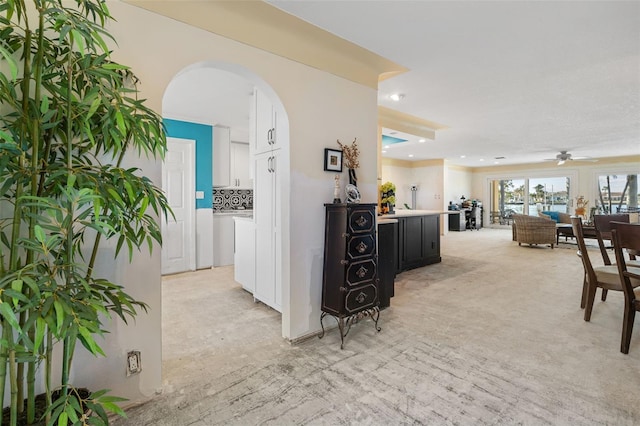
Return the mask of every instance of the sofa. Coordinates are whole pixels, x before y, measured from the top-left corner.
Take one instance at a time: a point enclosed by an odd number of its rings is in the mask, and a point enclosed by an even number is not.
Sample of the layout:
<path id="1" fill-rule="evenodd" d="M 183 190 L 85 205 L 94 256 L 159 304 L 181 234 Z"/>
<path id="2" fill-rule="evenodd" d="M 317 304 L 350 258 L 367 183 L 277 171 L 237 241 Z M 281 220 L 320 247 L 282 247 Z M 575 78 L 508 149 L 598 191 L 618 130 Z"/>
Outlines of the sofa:
<path id="1" fill-rule="evenodd" d="M 538 213 L 539 217 L 548 218 L 552 219 L 554 222 L 559 223 L 565 223 L 569 225 L 571 224 L 571 215 L 566 213 L 550 211 L 544 211 Z"/>
<path id="2" fill-rule="evenodd" d="M 512 231 L 513 241 L 517 241 L 520 246 L 522 243 L 531 245 L 546 244 L 550 244 L 552 250 L 556 241 L 556 222 L 550 218 L 544 217 L 540 217 L 518 214 L 513 214 L 513 220 Z"/>

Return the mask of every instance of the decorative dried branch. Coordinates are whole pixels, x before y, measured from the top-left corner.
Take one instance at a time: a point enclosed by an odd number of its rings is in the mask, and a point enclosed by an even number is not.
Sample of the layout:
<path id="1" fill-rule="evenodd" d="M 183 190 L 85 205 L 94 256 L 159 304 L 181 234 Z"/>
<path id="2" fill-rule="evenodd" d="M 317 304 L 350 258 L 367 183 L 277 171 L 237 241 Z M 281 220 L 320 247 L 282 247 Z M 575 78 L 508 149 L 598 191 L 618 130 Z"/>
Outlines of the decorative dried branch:
<path id="1" fill-rule="evenodd" d="M 350 169 L 355 169 L 359 167 L 359 151 L 357 146 L 356 137 L 350 145 L 343 145 L 338 139 L 337 142 L 343 152 L 343 160 L 346 167 Z"/>

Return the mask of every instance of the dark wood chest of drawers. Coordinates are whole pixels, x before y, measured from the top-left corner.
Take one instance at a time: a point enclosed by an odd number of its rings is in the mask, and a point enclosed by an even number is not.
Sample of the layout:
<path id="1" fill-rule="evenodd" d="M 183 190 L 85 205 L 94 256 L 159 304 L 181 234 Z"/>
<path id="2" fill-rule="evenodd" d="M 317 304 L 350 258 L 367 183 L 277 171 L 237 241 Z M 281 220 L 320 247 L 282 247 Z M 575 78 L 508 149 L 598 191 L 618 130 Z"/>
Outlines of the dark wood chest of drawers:
<path id="1" fill-rule="evenodd" d="M 379 314 L 376 230 L 376 204 L 326 204 L 324 258 L 322 298 L 321 308 L 323 312 L 320 322 L 328 313 L 336 318 L 340 329 L 342 342 L 351 325 L 362 317 L 369 315 L 374 319 L 376 328 Z"/>

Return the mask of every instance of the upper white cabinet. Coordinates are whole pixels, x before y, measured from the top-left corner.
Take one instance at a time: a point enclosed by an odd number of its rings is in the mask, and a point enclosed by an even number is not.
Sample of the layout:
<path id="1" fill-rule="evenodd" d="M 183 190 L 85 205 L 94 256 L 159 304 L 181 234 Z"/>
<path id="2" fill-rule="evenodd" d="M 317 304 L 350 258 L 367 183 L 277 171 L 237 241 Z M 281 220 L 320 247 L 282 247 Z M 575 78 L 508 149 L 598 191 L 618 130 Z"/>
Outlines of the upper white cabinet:
<path id="1" fill-rule="evenodd" d="M 248 189 L 252 188 L 252 182 L 250 176 L 250 153 L 249 144 L 240 142 L 232 141 L 230 145 L 230 154 L 231 158 L 230 163 L 230 186 Z"/>
<path id="2" fill-rule="evenodd" d="M 279 148 L 278 143 L 277 121 L 276 112 L 273 105 L 263 92 L 255 88 L 254 94 L 255 108 L 255 139 L 254 154 L 258 154 L 270 151 Z"/>
<path id="3" fill-rule="evenodd" d="M 223 126 L 213 126 L 213 187 L 223 187 L 230 186 L 231 182 L 230 173 L 230 154 L 231 150 L 230 135 L 230 128 Z"/>

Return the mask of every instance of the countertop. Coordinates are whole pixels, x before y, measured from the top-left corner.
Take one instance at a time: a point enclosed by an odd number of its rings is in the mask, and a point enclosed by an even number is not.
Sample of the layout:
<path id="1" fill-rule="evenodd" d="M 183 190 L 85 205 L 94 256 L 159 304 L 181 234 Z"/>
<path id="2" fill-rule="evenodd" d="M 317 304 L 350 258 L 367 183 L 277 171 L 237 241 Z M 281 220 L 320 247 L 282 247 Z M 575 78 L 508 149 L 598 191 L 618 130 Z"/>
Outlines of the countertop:
<path id="1" fill-rule="evenodd" d="M 241 216 L 245 217 L 247 216 L 252 217 L 253 215 L 253 210 L 249 209 L 244 209 L 246 210 L 227 210 L 215 211 L 213 212 L 214 216 Z"/>
<path id="2" fill-rule="evenodd" d="M 378 221 L 385 219 L 395 219 L 405 217 L 418 216 L 422 216 L 437 215 L 455 213 L 460 213 L 453 211 L 427 210 L 410 210 L 398 209 L 400 210 L 395 210 L 393 214 L 385 214 L 381 216 L 378 216 Z"/>
<path id="3" fill-rule="evenodd" d="M 398 220 L 393 218 L 389 218 L 385 217 L 388 215 L 383 215 L 385 216 L 378 216 L 377 220 L 377 224 L 380 225 L 395 223 L 399 222 L 398 221 Z"/>

